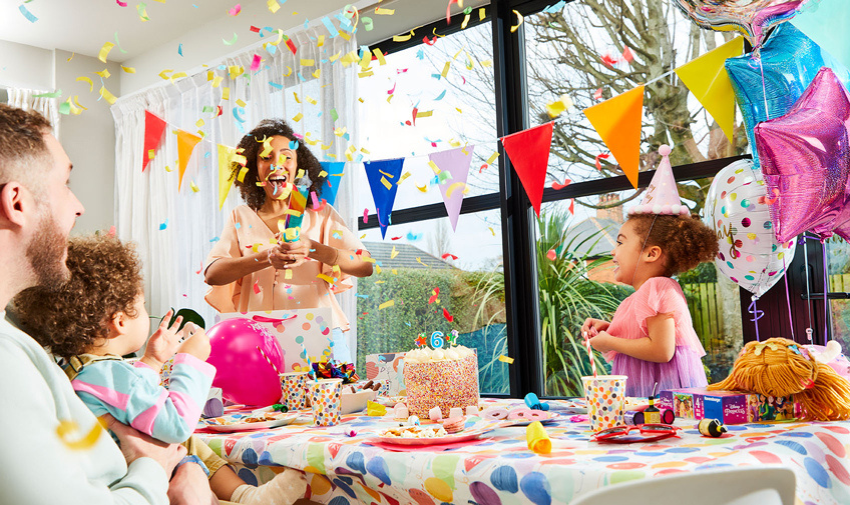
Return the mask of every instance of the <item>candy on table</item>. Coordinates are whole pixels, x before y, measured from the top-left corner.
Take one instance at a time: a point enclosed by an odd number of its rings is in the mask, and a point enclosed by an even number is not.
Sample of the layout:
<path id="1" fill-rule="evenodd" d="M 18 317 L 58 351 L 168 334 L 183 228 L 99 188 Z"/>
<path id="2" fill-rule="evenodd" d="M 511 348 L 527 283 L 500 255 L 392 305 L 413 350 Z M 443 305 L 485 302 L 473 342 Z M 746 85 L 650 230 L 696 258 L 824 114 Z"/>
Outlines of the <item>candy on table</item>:
<path id="1" fill-rule="evenodd" d="M 479 407 L 475 405 L 471 405 L 466 407 L 466 415 L 469 416 L 478 416 L 479 414 Z"/>
<path id="2" fill-rule="evenodd" d="M 451 416 L 450 417 L 442 421 L 443 427 L 448 434 L 452 434 L 457 433 L 463 431 L 465 424 L 465 417 L 461 416 L 457 417 Z"/>
<path id="3" fill-rule="evenodd" d="M 416 426 L 421 424 L 419 419 L 418 416 L 412 415 L 407 418 L 407 424 L 411 426 Z"/>
<path id="4" fill-rule="evenodd" d="M 442 419 L 442 412 L 439 406 L 438 406 L 431 408 L 428 413 L 429 419 L 436 422 L 437 421 L 441 419 Z"/>
<path id="5" fill-rule="evenodd" d="M 448 418 L 454 418 L 463 417 L 463 409 L 459 407 L 453 407 L 452 409 L 451 407 Z"/>
<path id="6" fill-rule="evenodd" d="M 399 402 L 394 407 L 394 417 L 398 419 L 405 419 L 410 416 L 408 408 L 406 404 Z"/>

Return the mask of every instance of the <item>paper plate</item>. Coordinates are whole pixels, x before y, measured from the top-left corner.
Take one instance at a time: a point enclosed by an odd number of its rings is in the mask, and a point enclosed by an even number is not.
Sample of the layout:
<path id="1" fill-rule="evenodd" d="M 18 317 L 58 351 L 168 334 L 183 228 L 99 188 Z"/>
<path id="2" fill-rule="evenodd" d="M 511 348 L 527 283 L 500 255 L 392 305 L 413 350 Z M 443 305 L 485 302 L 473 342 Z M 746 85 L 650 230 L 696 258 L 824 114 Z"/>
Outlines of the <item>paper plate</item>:
<path id="1" fill-rule="evenodd" d="M 491 429 L 483 430 L 468 430 L 455 434 L 448 435 L 440 437 L 426 438 L 413 438 L 391 437 L 382 436 L 374 437 L 371 440 L 394 445 L 415 446 L 421 446 L 445 444 L 449 444 L 476 439 L 485 433 L 491 431 Z"/>
<path id="2" fill-rule="evenodd" d="M 547 416 L 549 416 L 544 419 L 535 419 L 540 422 L 541 424 L 545 424 L 557 421 L 563 417 L 558 412 L 551 411 L 540 411 Z M 535 420 L 517 419 L 515 420 L 506 420 L 507 422 L 512 423 L 511 426 L 527 426 Z"/>
<path id="3" fill-rule="evenodd" d="M 219 432 L 251 431 L 278 427 L 290 424 L 299 417 L 297 412 L 291 413 L 283 413 L 276 415 L 276 419 L 262 422 L 238 422 L 242 419 L 249 417 L 247 414 L 231 414 L 216 418 L 203 420 L 199 424 L 199 428 L 204 428 Z"/>

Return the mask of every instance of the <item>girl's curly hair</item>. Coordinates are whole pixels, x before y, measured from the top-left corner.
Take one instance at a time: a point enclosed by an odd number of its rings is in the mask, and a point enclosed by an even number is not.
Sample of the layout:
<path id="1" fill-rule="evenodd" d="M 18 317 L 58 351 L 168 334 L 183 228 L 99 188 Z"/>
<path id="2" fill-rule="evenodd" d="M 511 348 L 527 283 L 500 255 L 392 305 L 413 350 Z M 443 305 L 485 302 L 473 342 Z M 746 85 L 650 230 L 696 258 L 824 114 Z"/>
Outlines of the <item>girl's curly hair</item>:
<path id="1" fill-rule="evenodd" d="M 142 292 L 141 262 L 132 243 L 123 243 L 115 237 L 105 234 L 70 238 L 66 264 L 71 273 L 69 281 L 57 290 L 34 287 L 24 290 L 14 298 L 12 310 L 24 329 L 41 345 L 48 348 L 55 356 L 66 358 L 88 352 L 108 336 L 108 323 L 117 313 L 122 312 L 132 318 L 137 316 L 135 309 L 136 299 Z"/>
<path id="2" fill-rule="evenodd" d="M 259 178 L 257 166 L 257 158 L 263 146 L 262 138 L 276 136 L 282 136 L 299 142 L 296 151 L 298 168 L 305 170 L 311 182 L 310 190 L 320 198 L 325 178 L 318 175 L 324 170 L 320 163 L 303 141 L 297 139 L 289 125 L 282 119 L 264 119 L 250 132 L 240 140 L 238 147 L 244 150 L 240 153 L 245 157 L 248 170 L 242 182 L 236 177 L 243 166 L 235 162 L 231 164 L 233 182 L 240 188 L 241 196 L 248 206 L 255 211 L 259 210 L 265 202 L 266 194 L 263 187 L 257 185 Z M 312 207 L 312 199 L 308 199 L 307 207 Z"/>
<path id="3" fill-rule="evenodd" d="M 716 234 L 703 223 L 697 215 L 686 216 L 672 215 L 633 214 L 629 216 L 627 222 L 634 223 L 635 232 L 646 240 L 646 246 L 658 246 L 664 251 L 667 257 L 666 263 L 667 275 L 674 275 L 693 269 L 701 263 L 712 261 L 718 252 L 718 246 Z"/>

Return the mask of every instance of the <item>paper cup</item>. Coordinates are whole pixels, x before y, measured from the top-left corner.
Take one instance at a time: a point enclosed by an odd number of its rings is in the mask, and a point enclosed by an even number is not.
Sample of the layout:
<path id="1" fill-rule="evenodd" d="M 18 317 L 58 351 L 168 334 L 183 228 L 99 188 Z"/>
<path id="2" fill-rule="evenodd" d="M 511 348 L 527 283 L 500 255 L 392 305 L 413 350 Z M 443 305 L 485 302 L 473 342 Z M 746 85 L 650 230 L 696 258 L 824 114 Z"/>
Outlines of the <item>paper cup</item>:
<path id="1" fill-rule="evenodd" d="M 595 432 L 625 424 L 624 420 L 626 384 L 627 376 L 621 375 L 600 375 L 595 377 L 591 376 L 582 377 L 591 430 Z"/>
<path id="2" fill-rule="evenodd" d="M 282 402 L 290 411 L 295 410 L 302 410 L 307 408 L 307 381 L 310 373 L 306 372 L 299 372 L 283 373 L 279 374 L 282 393 Z"/>
<path id="3" fill-rule="evenodd" d="M 339 423 L 340 409 L 340 399 L 342 379 L 322 379 L 315 381 L 309 381 L 310 393 L 314 423 L 317 426 L 333 426 Z"/>

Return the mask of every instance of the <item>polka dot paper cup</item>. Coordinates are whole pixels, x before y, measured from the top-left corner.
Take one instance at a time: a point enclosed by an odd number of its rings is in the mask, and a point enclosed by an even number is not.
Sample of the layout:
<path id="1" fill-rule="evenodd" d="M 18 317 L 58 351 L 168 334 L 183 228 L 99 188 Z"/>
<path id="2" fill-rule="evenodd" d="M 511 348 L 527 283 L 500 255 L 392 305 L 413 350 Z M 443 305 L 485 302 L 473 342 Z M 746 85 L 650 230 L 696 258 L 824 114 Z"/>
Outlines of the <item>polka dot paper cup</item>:
<path id="1" fill-rule="evenodd" d="M 283 373 L 279 374 L 282 393 L 282 402 L 290 411 L 295 410 L 303 410 L 307 408 L 307 382 L 310 374 L 306 372 L 299 372 Z"/>
<path id="2" fill-rule="evenodd" d="M 585 390 L 585 398 L 587 406 L 591 430 L 595 432 L 625 424 L 624 419 L 626 384 L 627 376 L 621 375 L 600 375 L 595 377 L 591 376 L 582 377 Z"/>
<path id="3" fill-rule="evenodd" d="M 309 381 L 308 384 L 310 391 L 314 425 L 319 426 L 333 426 L 339 424 L 340 410 L 340 399 L 342 379 L 320 379 L 316 381 Z"/>

